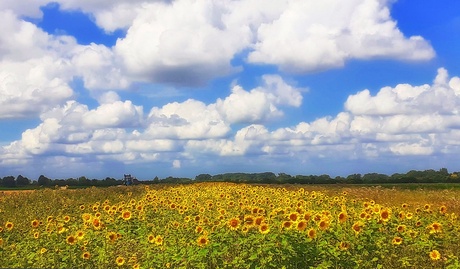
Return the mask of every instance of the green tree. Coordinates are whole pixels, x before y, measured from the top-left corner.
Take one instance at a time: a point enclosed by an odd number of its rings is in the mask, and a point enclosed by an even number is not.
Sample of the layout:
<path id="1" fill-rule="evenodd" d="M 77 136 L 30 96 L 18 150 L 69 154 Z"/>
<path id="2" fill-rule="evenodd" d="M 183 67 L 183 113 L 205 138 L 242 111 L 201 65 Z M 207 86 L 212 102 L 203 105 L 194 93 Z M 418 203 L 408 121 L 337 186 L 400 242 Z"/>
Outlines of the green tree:
<path id="1" fill-rule="evenodd" d="M 2 181 L 2 185 L 5 187 L 15 187 L 16 185 L 15 177 L 13 176 L 7 176 L 5 177 L 4 177 Z"/>
<path id="2" fill-rule="evenodd" d="M 195 181 L 210 181 L 212 180 L 212 176 L 209 174 L 199 174 L 201 175 L 197 175 L 195 178 Z"/>
<path id="3" fill-rule="evenodd" d="M 26 186 L 30 184 L 30 180 L 28 178 L 21 175 L 17 175 L 19 176 L 16 179 L 16 185 L 19 186 Z"/>
<path id="4" fill-rule="evenodd" d="M 38 181 L 37 181 L 39 186 L 47 186 L 51 185 L 51 179 L 50 179 L 43 175 L 40 175 L 38 179 Z"/>

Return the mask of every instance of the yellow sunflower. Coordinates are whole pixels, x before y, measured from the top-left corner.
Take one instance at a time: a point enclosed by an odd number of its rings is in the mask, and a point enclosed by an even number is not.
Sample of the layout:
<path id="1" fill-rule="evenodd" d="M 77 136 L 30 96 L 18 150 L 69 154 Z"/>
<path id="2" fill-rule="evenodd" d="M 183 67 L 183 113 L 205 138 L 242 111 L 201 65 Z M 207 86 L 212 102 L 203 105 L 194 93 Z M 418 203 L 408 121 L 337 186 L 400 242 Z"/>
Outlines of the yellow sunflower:
<path id="1" fill-rule="evenodd" d="M 441 255 L 439 251 L 435 250 L 434 250 L 429 253 L 429 257 L 433 260 L 439 260 L 441 259 Z"/>

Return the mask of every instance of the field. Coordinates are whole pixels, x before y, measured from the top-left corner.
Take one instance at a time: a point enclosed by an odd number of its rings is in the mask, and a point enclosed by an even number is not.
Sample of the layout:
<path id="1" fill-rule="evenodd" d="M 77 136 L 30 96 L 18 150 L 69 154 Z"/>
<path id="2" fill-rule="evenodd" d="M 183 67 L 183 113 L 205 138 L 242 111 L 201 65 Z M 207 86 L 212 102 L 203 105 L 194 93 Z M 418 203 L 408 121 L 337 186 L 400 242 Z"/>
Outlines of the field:
<path id="1" fill-rule="evenodd" d="M 0 192 L 0 267 L 41 268 L 460 268 L 460 227 L 458 217 L 460 213 L 460 189 L 422 189 L 334 186 L 270 185 L 252 185 L 221 183 L 201 183 L 184 185 L 161 185 L 79 189 L 71 190 L 51 189 L 9 192 Z"/>

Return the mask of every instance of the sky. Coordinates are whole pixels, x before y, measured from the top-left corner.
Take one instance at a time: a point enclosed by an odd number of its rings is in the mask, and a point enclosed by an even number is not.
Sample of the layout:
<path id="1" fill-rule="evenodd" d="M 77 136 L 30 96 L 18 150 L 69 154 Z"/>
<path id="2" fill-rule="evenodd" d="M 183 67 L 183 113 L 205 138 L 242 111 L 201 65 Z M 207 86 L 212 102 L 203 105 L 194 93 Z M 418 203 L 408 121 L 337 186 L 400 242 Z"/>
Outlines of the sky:
<path id="1" fill-rule="evenodd" d="M 455 0 L 323 0 L 214 0 L 39 0 L 29 1 L 1 0 L 0 5 L 0 134 L 0 176 L 23 175 L 35 180 L 42 174 L 54 179 L 85 176 L 91 178 L 120 177 L 127 172 L 141 179 L 172 176 L 192 178 L 201 173 L 264 172 L 342 176 L 357 173 L 404 173 L 408 171 L 446 168 L 451 172 L 460 170 L 460 14 L 460 2 Z"/>

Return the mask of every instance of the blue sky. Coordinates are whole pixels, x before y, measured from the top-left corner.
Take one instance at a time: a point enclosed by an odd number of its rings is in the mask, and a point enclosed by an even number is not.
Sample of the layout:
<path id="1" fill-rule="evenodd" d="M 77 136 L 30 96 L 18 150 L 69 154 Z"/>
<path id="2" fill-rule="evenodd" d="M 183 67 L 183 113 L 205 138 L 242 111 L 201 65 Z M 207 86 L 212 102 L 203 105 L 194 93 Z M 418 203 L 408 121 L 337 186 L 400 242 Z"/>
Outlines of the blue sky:
<path id="1" fill-rule="evenodd" d="M 142 179 L 172 176 L 193 177 L 199 173 L 252 172 L 272 171 L 276 173 L 344 175 L 369 172 L 392 173 L 445 167 L 452 171 L 460 171 L 456 156 L 459 149 L 460 61 L 460 3 L 453 1 L 377 0 L 329 1 L 295 0 L 268 3 L 258 0 L 234 1 L 176 1 L 118 0 L 86 1 L 60 0 L 52 2 L 41 0 L 32 4 L 6 0 L 0 4 L 0 14 L 3 18 L 0 50 L 0 176 L 23 174 L 36 179 L 41 173 L 53 178 L 86 176 L 100 178 L 131 173 Z"/>

